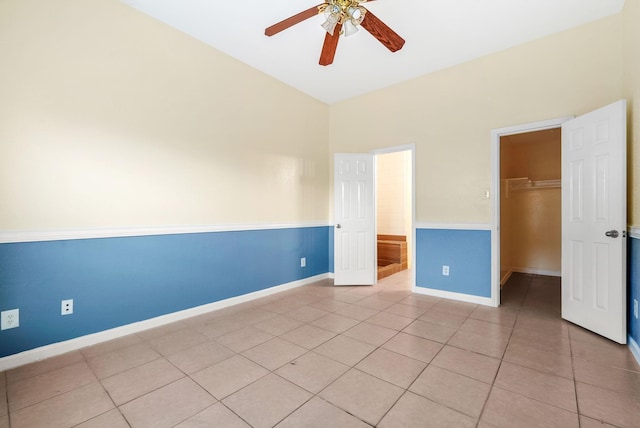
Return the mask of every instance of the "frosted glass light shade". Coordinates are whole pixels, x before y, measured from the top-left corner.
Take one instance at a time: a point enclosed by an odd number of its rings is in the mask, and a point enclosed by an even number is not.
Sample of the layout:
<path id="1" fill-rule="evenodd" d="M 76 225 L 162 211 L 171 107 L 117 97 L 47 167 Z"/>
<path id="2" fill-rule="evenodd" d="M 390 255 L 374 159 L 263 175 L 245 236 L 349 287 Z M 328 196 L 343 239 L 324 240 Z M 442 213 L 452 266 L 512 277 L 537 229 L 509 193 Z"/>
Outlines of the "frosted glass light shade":
<path id="1" fill-rule="evenodd" d="M 357 32 L 358 28 L 351 20 L 347 20 L 344 24 L 344 34 L 345 36 L 349 36 Z"/>

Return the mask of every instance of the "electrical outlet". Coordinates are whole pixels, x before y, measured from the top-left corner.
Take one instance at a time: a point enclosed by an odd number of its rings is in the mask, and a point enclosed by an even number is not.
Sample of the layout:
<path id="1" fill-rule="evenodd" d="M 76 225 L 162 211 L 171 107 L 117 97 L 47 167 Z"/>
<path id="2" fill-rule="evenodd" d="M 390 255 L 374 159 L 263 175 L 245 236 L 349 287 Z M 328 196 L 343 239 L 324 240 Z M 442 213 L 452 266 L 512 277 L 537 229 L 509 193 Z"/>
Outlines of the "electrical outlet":
<path id="1" fill-rule="evenodd" d="M 445 265 L 443 265 L 442 268 L 442 275 L 447 276 L 449 276 L 449 266 Z"/>
<path id="2" fill-rule="evenodd" d="M 306 257 L 302 257 L 300 260 L 300 267 L 306 267 Z"/>
<path id="3" fill-rule="evenodd" d="M 638 311 L 638 300 L 636 299 L 634 299 L 634 315 L 637 320 L 639 316 Z"/>
<path id="4" fill-rule="evenodd" d="M 67 300 L 62 300 L 61 303 L 61 315 L 68 315 L 73 314 L 73 299 L 69 299 Z"/>
<path id="5" fill-rule="evenodd" d="M 14 310 L 1 311 L 0 316 L 1 321 L 0 324 L 0 330 L 4 330 L 19 327 L 19 309 L 12 309 Z"/>

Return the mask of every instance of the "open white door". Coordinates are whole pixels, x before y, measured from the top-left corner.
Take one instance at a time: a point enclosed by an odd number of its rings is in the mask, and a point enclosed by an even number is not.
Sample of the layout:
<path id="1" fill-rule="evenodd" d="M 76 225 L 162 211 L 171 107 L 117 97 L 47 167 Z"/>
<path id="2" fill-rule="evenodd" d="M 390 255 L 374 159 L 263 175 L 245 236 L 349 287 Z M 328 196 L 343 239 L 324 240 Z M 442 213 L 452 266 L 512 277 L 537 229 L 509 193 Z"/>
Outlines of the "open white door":
<path id="1" fill-rule="evenodd" d="M 375 212 L 374 161 L 373 154 L 336 154 L 334 160 L 334 218 L 335 222 L 334 245 L 334 285 L 371 285 L 375 283 L 377 269 L 375 255 Z"/>
<path id="2" fill-rule="evenodd" d="M 623 100 L 566 122 L 562 126 L 562 317 L 567 320 L 619 343 L 626 343 L 626 138 L 626 101 Z"/>

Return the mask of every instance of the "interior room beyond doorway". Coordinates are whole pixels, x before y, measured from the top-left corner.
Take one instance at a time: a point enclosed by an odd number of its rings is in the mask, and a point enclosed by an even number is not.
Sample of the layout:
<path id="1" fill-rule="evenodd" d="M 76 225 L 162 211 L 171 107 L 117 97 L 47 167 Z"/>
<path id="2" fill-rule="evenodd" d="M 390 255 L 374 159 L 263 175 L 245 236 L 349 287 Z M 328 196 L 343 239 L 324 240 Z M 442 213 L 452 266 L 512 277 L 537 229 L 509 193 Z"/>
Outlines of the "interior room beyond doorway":
<path id="1" fill-rule="evenodd" d="M 561 149 L 561 132 L 559 127 L 545 130 L 504 136 L 500 138 L 500 274 L 501 286 L 505 283 L 514 272 L 560 277 L 561 273 Z"/>
<path id="2" fill-rule="evenodd" d="M 377 223 L 376 227 L 377 237 L 377 250 L 378 280 L 403 270 L 410 268 L 412 237 L 412 162 L 410 150 L 376 154 L 376 199 Z"/>

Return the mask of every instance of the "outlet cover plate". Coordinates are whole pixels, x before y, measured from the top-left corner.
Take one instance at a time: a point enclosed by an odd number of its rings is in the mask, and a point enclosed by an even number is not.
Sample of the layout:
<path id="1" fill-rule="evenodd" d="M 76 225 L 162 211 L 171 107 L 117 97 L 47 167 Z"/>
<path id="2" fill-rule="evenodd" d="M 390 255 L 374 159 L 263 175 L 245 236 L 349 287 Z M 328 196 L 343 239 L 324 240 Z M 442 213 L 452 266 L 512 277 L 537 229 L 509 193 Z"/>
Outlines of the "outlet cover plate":
<path id="1" fill-rule="evenodd" d="M 62 300 L 61 303 L 61 315 L 68 315 L 73 314 L 73 299 L 68 299 L 66 300 Z"/>
<path id="2" fill-rule="evenodd" d="M 638 310 L 639 312 L 638 305 L 638 300 L 636 299 L 634 299 L 634 313 L 635 319 L 638 319 L 639 315 Z"/>
<path id="3" fill-rule="evenodd" d="M 19 309 L 14 309 L 12 310 L 2 311 L 0 317 L 1 320 L 0 325 L 0 330 L 5 330 L 13 328 L 19 327 Z"/>
<path id="4" fill-rule="evenodd" d="M 306 267 L 306 257 L 302 257 L 300 260 L 300 265 L 302 268 Z"/>
<path id="5" fill-rule="evenodd" d="M 445 276 L 449 276 L 449 266 L 445 265 L 443 265 L 442 268 L 442 275 Z"/>

